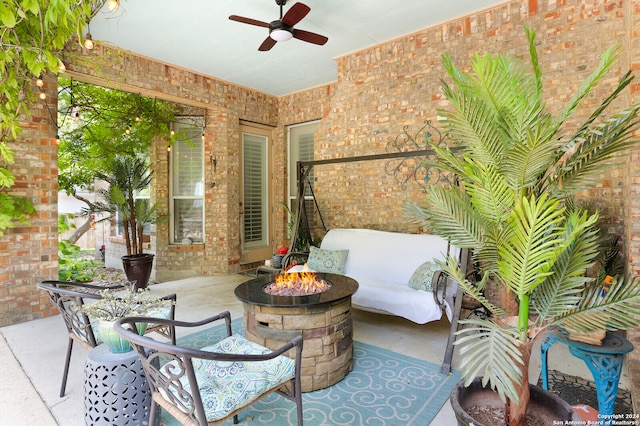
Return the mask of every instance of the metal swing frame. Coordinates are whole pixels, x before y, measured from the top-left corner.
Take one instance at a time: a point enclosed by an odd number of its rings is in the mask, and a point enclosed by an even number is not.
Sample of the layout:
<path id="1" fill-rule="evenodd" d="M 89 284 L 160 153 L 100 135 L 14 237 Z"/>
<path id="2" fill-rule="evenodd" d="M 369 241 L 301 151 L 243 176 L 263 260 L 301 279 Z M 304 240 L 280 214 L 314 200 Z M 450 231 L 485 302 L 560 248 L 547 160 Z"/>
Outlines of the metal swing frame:
<path id="1" fill-rule="evenodd" d="M 308 179 L 310 173 L 314 166 L 389 159 L 434 155 L 436 151 L 430 150 L 417 150 L 415 151 L 408 151 L 352 157 L 297 162 L 297 199 L 298 203 L 294 227 L 289 250 L 290 255 L 300 254 L 293 251 L 300 236 L 302 219 L 305 224 L 303 232 L 306 233 L 307 241 L 313 242 L 305 204 L 305 190 L 308 185 L 323 228 L 327 230 L 312 186 Z M 450 329 L 444 356 L 440 371 L 444 374 L 448 374 L 451 370 L 451 365 L 454 349 L 455 335 L 458 330 L 458 323 L 462 307 L 463 291 L 459 284 L 454 299 L 454 304 Z M 439 271 L 432 281 L 437 284 L 433 292 L 436 302 L 440 306 L 444 306 L 448 277 L 443 271 Z M 465 277 L 467 274 L 467 268 L 469 261 L 469 249 L 461 249 L 459 256 L 460 267 Z M 283 269 L 288 264 L 286 256 L 283 262 Z M 456 150 L 455 146 L 452 150 Z"/>

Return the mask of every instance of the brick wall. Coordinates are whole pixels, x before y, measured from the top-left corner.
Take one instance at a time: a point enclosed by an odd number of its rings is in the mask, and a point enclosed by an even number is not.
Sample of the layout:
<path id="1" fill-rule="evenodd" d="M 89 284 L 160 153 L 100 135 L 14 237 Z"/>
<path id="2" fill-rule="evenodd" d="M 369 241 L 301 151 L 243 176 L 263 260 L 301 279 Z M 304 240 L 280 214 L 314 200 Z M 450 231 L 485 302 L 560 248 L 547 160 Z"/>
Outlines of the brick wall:
<path id="1" fill-rule="evenodd" d="M 14 152 L 15 163 L 9 168 L 16 177 L 16 185 L 11 188 L 11 193 L 29 200 L 35 207 L 37 211 L 30 224 L 19 225 L 5 234 L 0 240 L 0 326 L 36 319 L 53 314 L 55 311 L 48 299 L 35 285 L 38 281 L 57 277 L 57 188 L 57 157 L 56 128 L 52 121 L 50 113 L 55 114 L 57 102 L 57 85 L 55 79 L 46 78 L 44 90 L 48 97 L 46 102 L 39 101 L 30 106 L 31 116 L 21 119 L 22 134 L 17 142 L 9 145 Z"/>
<path id="2" fill-rule="evenodd" d="M 444 76 L 439 56 L 447 51 L 461 67 L 475 51 L 508 51 L 516 56 L 528 57 L 523 25 L 536 29 L 541 66 L 545 73 L 545 93 L 550 109 L 557 111 L 598 63 L 600 54 L 616 40 L 625 48 L 619 66 L 603 86 L 610 86 L 626 69 L 640 70 L 637 30 L 640 26 L 640 0 L 614 1 L 518 0 L 337 58 L 337 82 L 281 97 L 275 97 L 176 67 L 101 46 L 89 54 L 72 48 L 67 56 L 68 73 L 79 80 L 131 91 L 203 109 L 207 117 L 205 158 L 214 152 L 217 159 L 216 187 L 205 185 L 207 241 L 203 246 L 170 246 L 165 226 L 158 224 L 152 249 L 156 254 L 156 280 L 232 272 L 239 270 L 239 121 L 244 120 L 274 126 L 274 148 L 276 200 L 284 200 L 286 184 L 286 125 L 321 119 L 318 130 L 316 159 L 335 158 L 388 152 L 405 125 L 411 135 L 427 120 L 436 121 L 436 109 L 446 107 L 438 80 Z M 19 227 L 0 240 L 0 301 L 0 325 L 32 319 L 50 313 L 49 306 L 34 289 L 37 280 L 56 277 L 55 250 L 56 202 L 54 129 L 47 121 L 48 114 L 36 105 L 26 131 L 16 146 L 18 163 L 12 168 L 21 179 L 16 191 L 22 191 L 37 204 L 38 214 L 30 227 Z M 328 227 L 369 227 L 388 230 L 415 231 L 419 228 L 402 220 L 402 204 L 408 199 L 418 201 L 423 194 L 416 184 L 401 185 L 385 171 L 388 161 L 370 161 L 323 167 L 316 169 L 316 193 Z M 621 168 L 614 164 L 598 186 L 584 196 L 595 200 L 610 217 L 611 229 L 623 235 L 625 253 L 632 270 L 640 273 L 640 226 L 636 220 L 640 213 L 639 150 L 632 150 Z M 155 190 L 156 201 L 166 200 L 168 163 L 165 148 L 159 143 L 153 153 L 158 177 Z M 285 213 L 276 207 L 276 244 L 285 240 Z M 621 103 L 639 99 L 637 82 Z M 603 89 L 585 101 L 591 107 L 601 100 Z M 212 174 L 212 164 L 205 164 L 205 177 Z M 635 333 L 629 333 L 633 341 L 640 342 Z M 54 97 L 55 88 L 47 87 Z"/>

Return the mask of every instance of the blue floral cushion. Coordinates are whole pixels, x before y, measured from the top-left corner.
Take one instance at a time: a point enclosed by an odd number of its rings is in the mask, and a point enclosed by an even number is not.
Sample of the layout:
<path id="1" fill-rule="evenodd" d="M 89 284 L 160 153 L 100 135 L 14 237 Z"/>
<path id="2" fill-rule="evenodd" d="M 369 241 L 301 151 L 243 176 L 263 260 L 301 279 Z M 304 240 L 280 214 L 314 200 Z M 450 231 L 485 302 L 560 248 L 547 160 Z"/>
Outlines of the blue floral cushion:
<path id="1" fill-rule="evenodd" d="M 194 359 L 193 363 L 208 423 L 209 422 L 221 419 L 237 409 L 250 404 L 267 391 L 280 386 L 293 378 L 295 374 L 295 361 L 282 355 L 270 360 L 254 362 L 229 362 Z M 269 349 L 250 341 L 239 335 L 232 335 L 214 345 L 202 348 L 203 351 L 231 353 L 238 354 L 262 354 L 271 353 Z M 186 377 L 180 379 L 184 390 L 191 391 Z"/>
<path id="2" fill-rule="evenodd" d="M 437 264 L 428 261 L 419 266 L 413 274 L 408 283 L 408 287 L 418 290 L 427 291 L 432 291 L 432 279 L 435 272 L 441 269 Z"/>
<path id="3" fill-rule="evenodd" d="M 311 246 L 309 256 L 307 263 L 308 268 L 312 269 L 313 271 L 320 272 L 340 274 L 344 274 L 345 265 L 349 250 L 324 250 Z"/>

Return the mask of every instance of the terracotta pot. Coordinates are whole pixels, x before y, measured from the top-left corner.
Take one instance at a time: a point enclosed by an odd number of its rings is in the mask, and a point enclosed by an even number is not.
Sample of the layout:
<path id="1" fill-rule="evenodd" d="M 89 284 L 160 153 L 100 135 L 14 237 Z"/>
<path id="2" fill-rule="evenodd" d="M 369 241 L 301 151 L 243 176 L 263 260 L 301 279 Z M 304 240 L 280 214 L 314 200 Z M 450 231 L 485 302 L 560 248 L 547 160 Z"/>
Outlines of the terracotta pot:
<path id="1" fill-rule="evenodd" d="M 476 378 L 468 387 L 464 387 L 464 381 L 459 382 L 454 388 L 450 396 L 450 402 L 457 419 L 459 426 L 479 425 L 479 422 L 467 413 L 467 409 L 476 406 L 487 406 L 504 408 L 504 404 L 495 392 L 488 388 L 482 388 L 481 378 Z M 527 415 L 540 419 L 541 424 L 578 424 L 570 421 L 580 422 L 581 420 L 577 413 L 572 409 L 571 405 L 556 395 L 537 386 L 530 385 L 531 398 L 527 411 Z"/>
<path id="2" fill-rule="evenodd" d="M 146 289 L 150 278 L 153 265 L 154 255 L 147 253 L 142 254 L 122 256 L 123 265 L 124 271 L 129 281 L 135 281 L 138 289 Z"/>

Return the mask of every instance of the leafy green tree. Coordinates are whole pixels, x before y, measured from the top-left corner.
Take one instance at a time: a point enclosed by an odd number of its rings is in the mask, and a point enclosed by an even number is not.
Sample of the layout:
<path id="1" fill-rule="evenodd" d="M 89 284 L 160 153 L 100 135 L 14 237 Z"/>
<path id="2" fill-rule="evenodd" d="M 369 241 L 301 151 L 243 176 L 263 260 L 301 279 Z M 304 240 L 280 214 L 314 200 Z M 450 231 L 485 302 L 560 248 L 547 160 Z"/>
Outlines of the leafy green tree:
<path id="1" fill-rule="evenodd" d="M 58 118 L 60 139 L 58 165 L 59 169 L 58 181 L 60 190 L 86 204 L 84 211 L 95 211 L 95 204 L 77 192 L 81 189 L 92 190 L 96 176 L 111 174 L 110 166 L 117 156 L 135 157 L 148 154 L 152 141 L 157 138 L 165 138 L 170 144 L 176 136 L 171 136 L 170 126 L 176 119 L 179 109 L 176 105 L 155 99 L 146 98 L 134 93 L 129 93 L 61 78 L 59 82 L 59 114 Z M 69 240 L 74 243 L 89 229 L 91 219 L 87 215 L 87 220 L 79 226 Z"/>
<path id="2" fill-rule="evenodd" d="M 0 193 L 0 237 L 7 229 L 15 226 L 16 221 L 25 222 L 36 211 L 29 201 L 18 197 L 11 193 L 11 189 L 15 182 L 15 177 L 8 168 L 15 161 L 9 144 L 21 134 L 20 119 L 21 115 L 29 115 L 29 103 L 34 101 L 33 85 L 36 79 L 47 73 L 57 73 L 63 66 L 60 56 L 61 51 L 75 33 L 80 38 L 84 24 L 102 5 L 104 1 L 92 0 L 0 0 Z"/>

